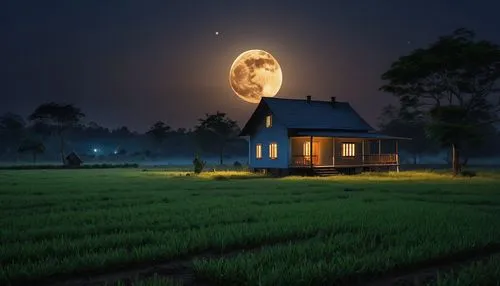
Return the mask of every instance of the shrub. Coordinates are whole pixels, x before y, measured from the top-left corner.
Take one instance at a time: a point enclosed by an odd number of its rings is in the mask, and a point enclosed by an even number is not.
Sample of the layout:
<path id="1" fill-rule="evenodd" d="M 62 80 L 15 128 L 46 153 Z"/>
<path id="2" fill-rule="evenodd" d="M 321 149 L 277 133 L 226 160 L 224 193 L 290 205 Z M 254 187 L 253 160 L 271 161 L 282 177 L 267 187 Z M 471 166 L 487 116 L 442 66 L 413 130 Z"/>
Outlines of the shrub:
<path id="1" fill-rule="evenodd" d="M 235 161 L 233 165 L 235 168 L 241 168 L 242 166 L 242 165 L 239 161 Z"/>
<path id="2" fill-rule="evenodd" d="M 199 174 L 202 172 L 206 164 L 206 161 L 201 160 L 198 155 L 195 155 L 195 157 L 193 161 L 194 169 L 194 173 Z"/>
<path id="3" fill-rule="evenodd" d="M 461 176 L 466 177 L 474 177 L 478 174 L 474 171 L 469 170 L 465 170 L 461 172 Z"/>

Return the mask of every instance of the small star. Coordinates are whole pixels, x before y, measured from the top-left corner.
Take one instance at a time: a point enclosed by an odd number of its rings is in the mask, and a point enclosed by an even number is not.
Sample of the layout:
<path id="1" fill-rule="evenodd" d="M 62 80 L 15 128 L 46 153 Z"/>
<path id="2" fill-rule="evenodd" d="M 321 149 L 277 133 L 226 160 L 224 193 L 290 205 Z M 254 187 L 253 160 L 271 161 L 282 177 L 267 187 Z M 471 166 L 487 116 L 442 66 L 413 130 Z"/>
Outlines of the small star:
<path id="1" fill-rule="evenodd" d="M 219 35 L 219 32 L 217 31 L 216 30 L 215 35 Z"/>

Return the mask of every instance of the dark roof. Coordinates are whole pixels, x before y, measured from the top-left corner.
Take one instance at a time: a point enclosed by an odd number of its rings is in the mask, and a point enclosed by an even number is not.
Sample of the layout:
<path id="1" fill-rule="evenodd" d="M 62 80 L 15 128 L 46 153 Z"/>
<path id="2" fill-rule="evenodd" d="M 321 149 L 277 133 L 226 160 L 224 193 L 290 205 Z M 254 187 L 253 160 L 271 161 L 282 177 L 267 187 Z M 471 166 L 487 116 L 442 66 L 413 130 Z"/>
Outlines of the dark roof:
<path id="1" fill-rule="evenodd" d="M 75 152 L 71 152 L 70 154 L 66 156 L 66 160 L 68 165 L 79 165 L 83 163 L 83 161 Z"/>
<path id="2" fill-rule="evenodd" d="M 243 129 L 240 135 L 248 135 L 251 133 L 255 123 L 258 118 L 262 118 L 262 109 L 268 108 L 273 115 L 275 119 L 289 129 L 317 129 L 330 130 L 373 131 L 374 129 L 353 109 L 349 103 L 345 102 L 318 101 L 312 100 L 309 102 L 306 100 L 277 98 L 263 97 L 254 113 Z"/>
<path id="3" fill-rule="evenodd" d="M 295 135 L 302 136 L 312 136 L 325 137 L 348 138 L 353 138 L 376 139 L 388 139 L 407 140 L 411 140 L 411 138 L 399 137 L 392 136 L 371 132 L 354 132 L 332 131 L 328 131 L 306 130 L 297 131 Z"/>

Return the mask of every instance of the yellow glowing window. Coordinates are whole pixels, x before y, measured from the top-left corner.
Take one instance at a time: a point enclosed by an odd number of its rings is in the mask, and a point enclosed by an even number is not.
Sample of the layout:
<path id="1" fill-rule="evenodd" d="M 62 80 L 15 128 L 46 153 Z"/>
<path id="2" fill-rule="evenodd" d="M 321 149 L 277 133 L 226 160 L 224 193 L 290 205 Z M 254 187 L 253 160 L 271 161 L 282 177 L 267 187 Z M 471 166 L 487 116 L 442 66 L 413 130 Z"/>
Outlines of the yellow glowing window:
<path id="1" fill-rule="evenodd" d="M 266 117 L 266 128 L 270 128 L 272 125 L 272 117 L 273 116 L 269 115 L 267 116 Z"/>
<path id="2" fill-rule="evenodd" d="M 269 146 L 269 158 L 272 159 L 277 159 L 278 155 L 278 147 L 277 143 L 271 143 Z"/>
<path id="3" fill-rule="evenodd" d="M 345 157 L 354 157 L 355 155 L 355 144 L 353 143 L 342 143 L 342 156 Z"/>
<path id="4" fill-rule="evenodd" d="M 303 148 L 303 154 L 304 156 L 308 156 L 312 155 L 310 154 L 310 150 L 311 144 L 310 146 L 310 141 L 306 141 L 305 143 L 304 141 Z"/>
<path id="5" fill-rule="evenodd" d="M 256 147 L 256 159 L 261 159 L 262 157 L 262 144 L 257 144 Z"/>

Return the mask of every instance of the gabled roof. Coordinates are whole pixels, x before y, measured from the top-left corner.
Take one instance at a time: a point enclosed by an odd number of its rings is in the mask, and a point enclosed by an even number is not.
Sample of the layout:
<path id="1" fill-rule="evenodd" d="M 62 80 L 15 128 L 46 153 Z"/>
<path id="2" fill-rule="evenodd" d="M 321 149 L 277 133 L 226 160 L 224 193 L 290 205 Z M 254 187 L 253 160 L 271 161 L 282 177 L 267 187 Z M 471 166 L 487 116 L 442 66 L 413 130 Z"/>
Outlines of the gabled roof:
<path id="1" fill-rule="evenodd" d="M 264 112 L 263 111 L 267 109 L 272 113 L 275 119 L 289 129 L 306 129 L 327 130 L 370 131 L 375 130 L 346 102 L 317 101 L 313 100 L 309 102 L 306 100 L 263 97 L 258 106 L 243 129 L 240 135 L 243 136 L 251 134 L 255 128 L 255 124 L 262 120 Z"/>

